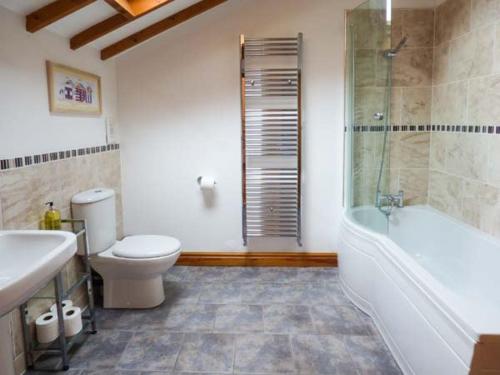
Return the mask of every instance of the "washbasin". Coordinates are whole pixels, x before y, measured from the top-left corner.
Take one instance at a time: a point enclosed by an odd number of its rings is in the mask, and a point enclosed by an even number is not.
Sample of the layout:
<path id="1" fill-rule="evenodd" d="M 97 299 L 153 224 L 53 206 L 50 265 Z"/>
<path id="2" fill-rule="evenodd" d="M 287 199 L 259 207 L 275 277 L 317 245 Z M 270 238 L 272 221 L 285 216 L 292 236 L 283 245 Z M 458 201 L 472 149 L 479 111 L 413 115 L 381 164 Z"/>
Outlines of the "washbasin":
<path id="1" fill-rule="evenodd" d="M 69 261 L 76 252 L 77 248 L 76 237 L 74 233 L 63 231 L 21 230 L 15 231 L 0 231 L 0 317 L 4 315 L 31 297 L 58 273 L 57 272 Z"/>

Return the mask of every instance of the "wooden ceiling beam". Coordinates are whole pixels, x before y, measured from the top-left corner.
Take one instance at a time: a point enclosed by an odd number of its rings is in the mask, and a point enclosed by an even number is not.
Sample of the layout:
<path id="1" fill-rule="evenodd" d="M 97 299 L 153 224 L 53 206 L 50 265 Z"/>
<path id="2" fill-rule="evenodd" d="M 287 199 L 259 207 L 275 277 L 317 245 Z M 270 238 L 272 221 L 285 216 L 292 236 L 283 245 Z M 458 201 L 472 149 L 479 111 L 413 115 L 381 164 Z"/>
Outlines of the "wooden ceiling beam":
<path id="1" fill-rule="evenodd" d="M 135 14 L 128 0 L 105 0 L 106 2 L 118 12 L 125 17 L 131 19 L 135 17 Z"/>
<path id="2" fill-rule="evenodd" d="M 178 25 L 219 5 L 227 1 L 228 0 L 203 0 L 177 13 L 147 27 L 146 28 L 123 39 L 101 50 L 101 59 L 106 60 L 145 41 Z"/>
<path id="3" fill-rule="evenodd" d="M 59 20 L 64 17 L 81 9 L 82 8 L 95 2 L 97 0 L 57 0 L 37 10 L 26 16 L 26 30 L 33 33 Z"/>
<path id="4" fill-rule="evenodd" d="M 175 0 L 142 0 L 132 1 L 130 0 L 131 8 L 138 12 L 137 16 L 131 19 L 120 14 L 115 15 L 104 20 L 105 21 L 100 22 L 77 34 L 70 39 L 70 45 L 71 49 L 75 50 L 102 37 L 111 32 L 157 9 L 170 3 Z"/>

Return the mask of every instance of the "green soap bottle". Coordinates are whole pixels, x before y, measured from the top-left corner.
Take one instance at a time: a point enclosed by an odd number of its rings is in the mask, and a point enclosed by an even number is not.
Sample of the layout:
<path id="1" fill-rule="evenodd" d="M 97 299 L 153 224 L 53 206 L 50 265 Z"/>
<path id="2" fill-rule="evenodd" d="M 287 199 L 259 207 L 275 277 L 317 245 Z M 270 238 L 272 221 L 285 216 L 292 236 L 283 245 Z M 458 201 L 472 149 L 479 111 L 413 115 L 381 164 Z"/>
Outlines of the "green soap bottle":
<path id="1" fill-rule="evenodd" d="M 54 209 L 54 203 L 52 202 L 48 202 L 45 204 L 49 207 L 44 216 L 44 219 L 45 229 L 50 230 L 60 230 L 61 228 L 61 214 L 59 210 Z"/>

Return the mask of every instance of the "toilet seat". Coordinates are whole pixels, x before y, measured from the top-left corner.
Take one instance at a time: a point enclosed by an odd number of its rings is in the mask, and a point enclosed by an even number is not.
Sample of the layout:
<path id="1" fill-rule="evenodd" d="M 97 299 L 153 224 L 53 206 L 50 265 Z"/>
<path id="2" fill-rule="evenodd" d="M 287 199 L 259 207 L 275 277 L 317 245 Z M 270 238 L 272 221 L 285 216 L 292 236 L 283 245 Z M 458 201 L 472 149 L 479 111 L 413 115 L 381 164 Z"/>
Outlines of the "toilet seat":
<path id="1" fill-rule="evenodd" d="M 115 257 L 134 259 L 147 259 L 167 256 L 179 251 L 181 245 L 180 241 L 172 237 L 156 235 L 139 235 L 135 236 L 129 236 L 118 242 L 112 247 L 112 253 Z"/>

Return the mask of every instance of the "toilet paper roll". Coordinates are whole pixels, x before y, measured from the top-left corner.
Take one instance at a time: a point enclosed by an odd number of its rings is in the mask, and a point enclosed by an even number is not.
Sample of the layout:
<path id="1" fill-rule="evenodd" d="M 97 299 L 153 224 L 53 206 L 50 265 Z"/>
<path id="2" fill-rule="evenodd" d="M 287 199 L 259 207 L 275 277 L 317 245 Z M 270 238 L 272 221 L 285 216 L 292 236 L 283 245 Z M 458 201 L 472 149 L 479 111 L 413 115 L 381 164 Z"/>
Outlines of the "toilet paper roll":
<path id="1" fill-rule="evenodd" d="M 59 335 L 58 325 L 57 314 L 50 312 L 43 314 L 37 318 L 35 322 L 37 339 L 39 343 L 49 343 L 55 340 Z"/>
<path id="2" fill-rule="evenodd" d="M 82 330 L 82 324 L 81 309 L 76 306 L 68 306 L 63 311 L 64 321 L 65 337 L 74 336 Z"/>
<path id="3" fill-rule="evenodd" d="M 212 190 L 215 188 L 215 184 L 216 184 L 214 177 L 202 176 L 200 182 L 200 188 L 203 190 Z"/>
<path id="4" fill-rule="evenodd" d="M 62 302 L 62 306 L 63 310 L 67 307 L 73 306 L 73 302 L 70 300 L 63 300 Z M 54 303 L 50 308 L 50 312 L 57 314 L 57 305 Z"/>

